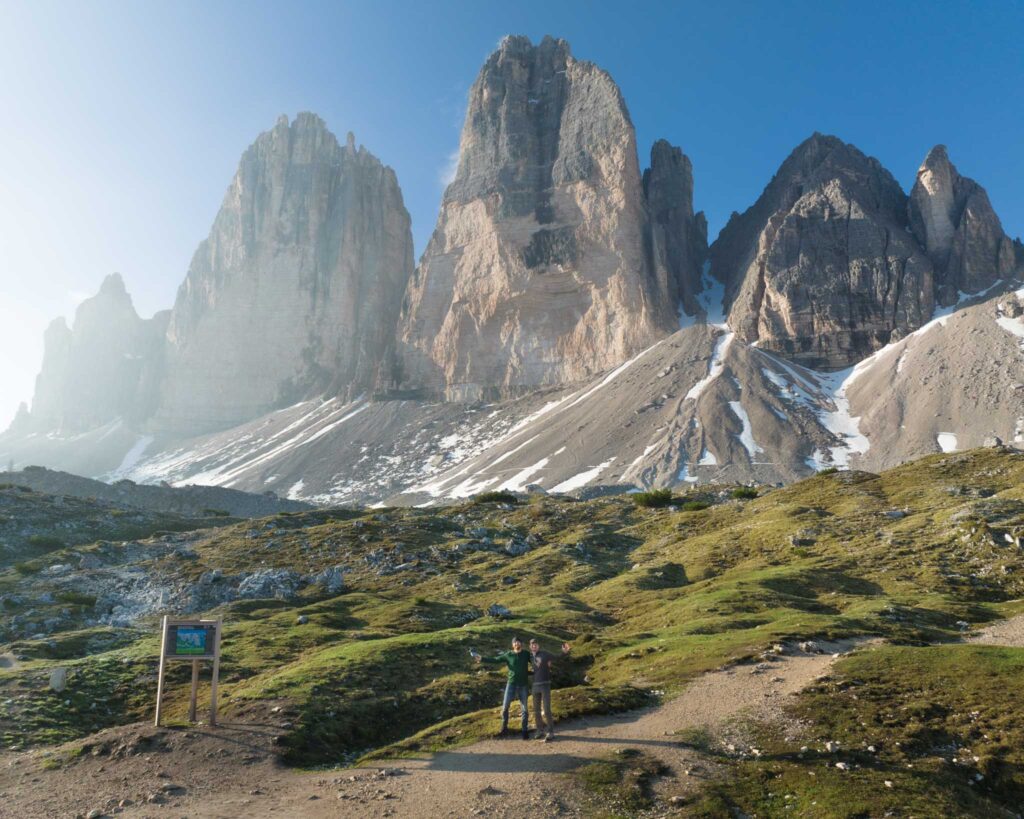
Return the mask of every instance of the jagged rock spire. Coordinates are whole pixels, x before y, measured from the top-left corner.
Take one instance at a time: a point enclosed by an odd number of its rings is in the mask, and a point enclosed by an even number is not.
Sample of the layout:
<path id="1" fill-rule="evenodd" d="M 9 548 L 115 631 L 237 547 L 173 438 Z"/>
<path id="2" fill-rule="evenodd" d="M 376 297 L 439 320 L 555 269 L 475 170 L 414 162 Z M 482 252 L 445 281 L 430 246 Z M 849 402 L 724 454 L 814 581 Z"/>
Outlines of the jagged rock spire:
<path id="1" fill-rule="evenodd" d="M 945 145 L 938 145 L 930 150 L 919 170 L 909 201 L 909 219 L 914 234 L 925 248 L 935 268 L 937 301 L 945 306 L 957 302 L 959 292 L 975 293 L 986 289 L 998 281 L 1011 276 L 1017 263 L 1014 245 L 1005 234 L 984 189 L 973 180 L 960 175 L 950 160 Z"/>

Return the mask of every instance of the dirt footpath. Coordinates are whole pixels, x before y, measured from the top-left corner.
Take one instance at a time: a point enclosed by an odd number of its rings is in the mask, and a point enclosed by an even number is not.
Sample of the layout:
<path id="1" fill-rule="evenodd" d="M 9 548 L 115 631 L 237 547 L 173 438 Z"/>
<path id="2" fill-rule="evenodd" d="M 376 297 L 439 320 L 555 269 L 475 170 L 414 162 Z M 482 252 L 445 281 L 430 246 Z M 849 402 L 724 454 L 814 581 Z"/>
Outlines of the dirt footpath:
<path id="1" fill-rule="evenodd" d="M 981 630 L 967 638 L 967 642 L 998 645 L 1010 647 L 1024 647 L 1024 615 L 1019 615 L 1010 619 L 999 621 Z"/>

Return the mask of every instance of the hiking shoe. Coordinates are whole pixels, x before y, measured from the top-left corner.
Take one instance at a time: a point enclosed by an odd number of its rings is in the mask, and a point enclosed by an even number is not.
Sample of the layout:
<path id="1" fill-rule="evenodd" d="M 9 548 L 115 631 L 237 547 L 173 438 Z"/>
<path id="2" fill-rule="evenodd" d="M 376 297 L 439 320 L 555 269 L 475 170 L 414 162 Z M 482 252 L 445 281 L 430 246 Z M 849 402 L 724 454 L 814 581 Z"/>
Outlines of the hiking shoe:
<path id="1" fill-rule="evenodd" d="M 522 734 L 522 739 L 527 741 L 530 737 L 529 731 L 523 731 Z"/>
<path id="2" fill-rule="evenodd" d="M 549 742 L 553 741 L 555 737 L 552 733 L 548 733 L 548 734 L 544 736 L 543 741 L 545 742 Z"/>
<path id="3" fill-rule="evenodd" d="M 495 735 L 495 739 L 502 739 L 506 738 L 509 734 L 508 728 L 503 728 Z"/>

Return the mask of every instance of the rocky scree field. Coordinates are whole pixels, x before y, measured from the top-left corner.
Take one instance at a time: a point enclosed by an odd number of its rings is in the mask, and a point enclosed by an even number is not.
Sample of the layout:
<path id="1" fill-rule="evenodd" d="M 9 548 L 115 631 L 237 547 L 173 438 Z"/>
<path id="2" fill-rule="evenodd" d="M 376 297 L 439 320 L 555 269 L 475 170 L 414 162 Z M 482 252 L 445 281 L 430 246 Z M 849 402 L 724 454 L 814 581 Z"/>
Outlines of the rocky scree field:
<path id="1" fill-rule="evenodd" d="M 620 496 L 583 501 L 547 496 L 487 495 L 453 506 L 426 509 L 316 510 L 186 532 L 134 534 L 132 540 L 75 543 L 2 567 L 0 734 L 5 749 L 42 755 L 53 765 L 74 765 L 77 753 L 112 753 L 88 738 L 100 729 L 150 718 L 155 690 L 158 618 L 164 612 L 222 615 L 225 619 L 221 688 L 224 718 L 246 720 L 277 707 L 289 720 L 276 742 L 286 763 L 311 768 L 457 747 L 495 731 L 502 674 L 472 665 L 469 648 L 490 654 L 505 647 L 513 634 L 536 635 L 549 646 L 572 640 L 572 657 L 558 665 L 553 707 L 560 718 L 631 709 L 679 694 L 698 674 L 730 664 L 757 663 L 782 645 L 868 635 L 887 642 L 838 662 L 830 676 L 791 701 L 786 727 L 742 724 L 729 737 L 679 736 L 678 741 L 717 758 L 727 773 L 678 810 L 697 816 L 746 815 L 1014 815 L 1024 793 L 1024 728 L 1015 720 L 1024 650 L 963 643 L 967 631 L 1024 609 L 1024 454 L 1003 447 L 929 457 L 878 475 L 853 471 L 826 472 L 789 487 L 755 492 L 722 488 L 638 498 Z M 184 664 L 171 667 L 168 700 L 170 722 L 185 721 L 189 672 Z M 650 778 L 658 772 L 619 767 L 581 777 L 598 789 L 617 777 Z M 67 687 L 58 693 L 47 684 L 54 667 L 67 669 Z M 22 503 L 51 504 L 49 497 L 10 489 Z"/>

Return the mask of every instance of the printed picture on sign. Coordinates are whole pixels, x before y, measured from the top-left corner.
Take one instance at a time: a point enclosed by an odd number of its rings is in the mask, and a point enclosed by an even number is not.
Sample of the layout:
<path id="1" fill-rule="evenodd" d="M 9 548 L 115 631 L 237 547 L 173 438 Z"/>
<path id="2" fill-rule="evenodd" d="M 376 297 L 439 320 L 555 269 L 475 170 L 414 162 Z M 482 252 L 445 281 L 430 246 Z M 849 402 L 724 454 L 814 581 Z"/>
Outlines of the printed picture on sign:
<path id="1" fill-rule="evenodd" d="M 195 628 L 191 627 L 179 627 L 176 632 L 175 653 L 179 655 L 202 655 L 206 653 L 206 629 L 199 627 Z"/>

